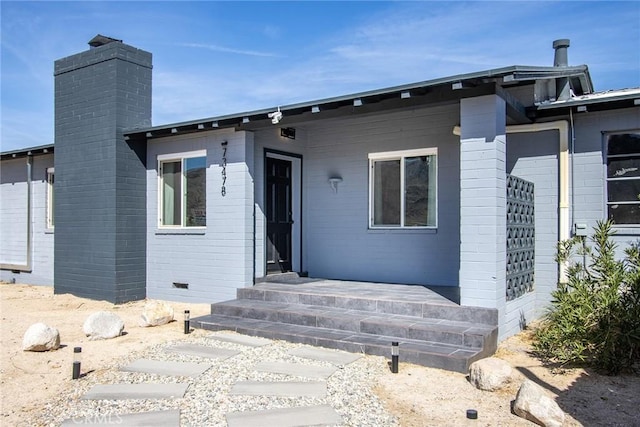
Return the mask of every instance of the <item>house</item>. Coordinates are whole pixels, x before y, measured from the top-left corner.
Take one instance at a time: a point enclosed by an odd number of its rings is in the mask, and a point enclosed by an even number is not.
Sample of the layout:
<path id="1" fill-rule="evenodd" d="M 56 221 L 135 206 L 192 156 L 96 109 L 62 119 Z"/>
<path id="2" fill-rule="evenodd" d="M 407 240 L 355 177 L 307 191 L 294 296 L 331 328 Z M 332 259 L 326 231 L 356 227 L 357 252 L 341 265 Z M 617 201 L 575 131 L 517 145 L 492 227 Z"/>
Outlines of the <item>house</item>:
<path id="1" fill-rule="evenodd" d="M 1 280 L 54 285 L 55 291 L 120 303 L 145 298 L 212 303 L 236 298 L 236 293 L 275 273 L 296 272 L 309 277 L 366 282 L 423 285 L 446 292 L 462 306 L 491 308 L 497 312 L 500 339 L 506 338 L 542 313 L 564 269 L 554 261 L 556 241 L 590 231 L 598 220 L 613 218 L 620 248 L 640 237 L 640 88 L 595 92 L 587 65 L 568 66 L 568 40 L 554 41 L 554 66 L 512 66 L 291 105 L 163 125 L 151 126 L 152 55 L 115 39 L 97 35 L 89 50 L 55 61 L 55 144 L 1 153 Z"/>

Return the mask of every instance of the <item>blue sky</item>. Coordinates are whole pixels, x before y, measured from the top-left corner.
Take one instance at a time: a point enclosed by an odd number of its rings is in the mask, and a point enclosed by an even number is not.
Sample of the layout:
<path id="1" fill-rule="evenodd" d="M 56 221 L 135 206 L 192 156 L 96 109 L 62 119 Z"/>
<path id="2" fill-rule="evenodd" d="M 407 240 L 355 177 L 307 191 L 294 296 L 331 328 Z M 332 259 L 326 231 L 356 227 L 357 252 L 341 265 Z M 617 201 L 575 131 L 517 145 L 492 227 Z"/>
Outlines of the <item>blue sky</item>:
<path id="1" fill-rule="evenodd" d="M 597 91 L 640 86 L 640 2 L 582 2 L 572 1 L 550 2 L 427 1 L 417 2 L 168 2 L 147 1 L 141 2 L 24 2 L 2 1 L 0 5 L 1 65 L 0 151 L 53 143 L 54 136 L 53 115 L 53 61 L 88 49 L 87 42 L 99 33 L 153 53 L 153 125 L 157 125 L 277 106 L 511 65 L 553 65 L 552 40 L 570 38 L 569 64 L 588 64 Z"/>

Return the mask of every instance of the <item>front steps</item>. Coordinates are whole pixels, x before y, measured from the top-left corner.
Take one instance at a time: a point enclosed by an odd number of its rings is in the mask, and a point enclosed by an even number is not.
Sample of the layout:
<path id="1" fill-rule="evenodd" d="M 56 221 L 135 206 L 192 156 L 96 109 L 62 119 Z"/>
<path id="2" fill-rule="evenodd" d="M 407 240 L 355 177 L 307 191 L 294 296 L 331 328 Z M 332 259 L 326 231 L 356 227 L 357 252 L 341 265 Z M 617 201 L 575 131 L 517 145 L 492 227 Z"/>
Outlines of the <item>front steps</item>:
<path id="1" fill-rule="evenodd" d="M 382 284 L 309 279 L 296 281 L 296 284 L 262 283 L 251 288 L 238 289 L 236 300 L 212 304 L 211 315 L 191 320 L 195 327 L 211 330 L 230 330 L 244 334 L 366 354 L 389 356 L 391 341 L 398 341 L 400 346 L 400 360 L 431 367 L 466 373 L 472 361 L 494 354 L 497 344 L 497 310 L 474 307 L 462 307 L 421 286 Z"/>

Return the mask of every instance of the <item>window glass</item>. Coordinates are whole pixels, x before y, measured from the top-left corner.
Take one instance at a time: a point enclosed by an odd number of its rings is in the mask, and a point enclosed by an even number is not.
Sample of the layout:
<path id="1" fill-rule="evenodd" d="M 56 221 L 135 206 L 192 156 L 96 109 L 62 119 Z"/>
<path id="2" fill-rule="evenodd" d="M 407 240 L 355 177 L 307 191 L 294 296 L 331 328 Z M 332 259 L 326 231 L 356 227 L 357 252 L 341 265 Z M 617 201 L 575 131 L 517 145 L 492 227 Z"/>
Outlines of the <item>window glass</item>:
<path id="1" fill-rule="evenodd" d="M 189 158 L 185 159 L 186 201 L 186 226 L 206 226 L 206 172 L 205 157 L 197 157 L 195 158 Z"/>
<path id="2" fill-rule="evenodd" d="M 181 174 L 181 161 L 162 162 L 162 211 L 161 224 L 167 226 L 177 226 L 181 225 L 181 185 L 182 181 Z"/>
<path id="3" fill-rule="evenodd" d="M 640 225 L 640 133 L 622 133 L 608 136 L 606 141 L 607 165 L 607 212 L 608 218 L 619 224 Z"/>
<path id="4" fill-rule="evenodd" d="M 429 170 L 430 156 L 421 156 L 419 157 L 410 157 L 405 159 L 405 226 L 421 226 L 434 225 L 429 223 Z"/>
<path id="5" fill-rule="evenodd" d="M 370 154 L 371 164 L 371 227 L 435 227 L 437 206 L 436 193 L 436 160 L 435 149 L 425 149 L 423 150 L 412 150 L 404 152 L 374 153 Z"/>
<path id="6" fill-rule="evenodd" d="M 47 227 L 52 229 L 55 225 L 54 206 L 54 198 L 55 194 L 54 189 L 54 179 L 55 175 L 53 169 L 47 170 Z"/>
<path id="7" fill-rule="evenodd" d="M 160 162 L 160 225 L 170 227 L 206 227 L 206 157 L 187 157 L 177 160 L 169 160 Z"/>
<path id="8" fill-rule="evenodd" d="M 374 166 L 374 225 L 396 226 L 400 226 L 401 197 L 400 186 L 400 160 L 391 160 L 389 161 L 375 161 Z"/>

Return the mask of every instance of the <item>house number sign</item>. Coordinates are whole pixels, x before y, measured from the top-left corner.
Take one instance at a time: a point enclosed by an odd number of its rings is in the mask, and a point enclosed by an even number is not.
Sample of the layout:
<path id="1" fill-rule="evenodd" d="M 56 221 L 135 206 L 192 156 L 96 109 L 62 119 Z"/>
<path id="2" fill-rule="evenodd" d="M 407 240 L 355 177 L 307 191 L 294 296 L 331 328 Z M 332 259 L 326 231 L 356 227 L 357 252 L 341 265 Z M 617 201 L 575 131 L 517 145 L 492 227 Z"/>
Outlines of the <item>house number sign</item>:
<path id="1" fill-rule="evenodd" d="M 223 149 L 221 165 L 222 167 L 221 174 L 222 178 L 221 195 L 224 197 L 226 194 L 226 185 L 225 187 L 227 177 L 226 173 L 227 157 L 226 159 L 227 145 L 228 143 L 229 142 L 225 141 L 221 144 Z"/>

